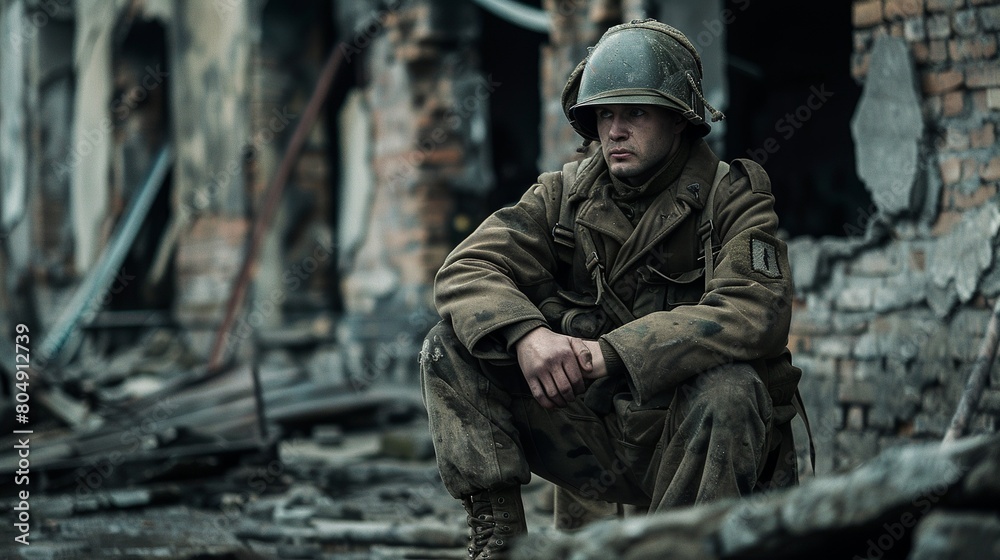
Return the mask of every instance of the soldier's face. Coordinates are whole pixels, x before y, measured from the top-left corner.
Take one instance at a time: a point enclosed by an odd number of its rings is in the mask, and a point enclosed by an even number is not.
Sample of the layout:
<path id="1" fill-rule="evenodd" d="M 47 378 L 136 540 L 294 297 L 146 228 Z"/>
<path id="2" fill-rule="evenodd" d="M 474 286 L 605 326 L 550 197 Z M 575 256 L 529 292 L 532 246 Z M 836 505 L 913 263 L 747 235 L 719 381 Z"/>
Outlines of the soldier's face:
<path id="1" fill-rule="evenodd" d="M 608 164 L 610 173 L 627 184 L 637 186 L 648 180 L 678 148 L 680 135 L 688 122 L 678 113 L 655 105 L 634 105 L 617 104 L 595 106 L 597 127 L 604 157 Z"/>

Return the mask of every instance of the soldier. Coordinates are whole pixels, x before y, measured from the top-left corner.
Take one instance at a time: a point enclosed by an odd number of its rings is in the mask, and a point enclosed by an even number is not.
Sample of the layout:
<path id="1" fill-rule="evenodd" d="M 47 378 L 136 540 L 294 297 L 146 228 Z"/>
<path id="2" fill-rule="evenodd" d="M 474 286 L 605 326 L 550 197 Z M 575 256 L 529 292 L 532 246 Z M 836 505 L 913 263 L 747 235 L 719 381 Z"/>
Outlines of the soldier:
<path id="1" fill-rule="evenodd" d="M 580 503 L 595 501 L 636 505 L 651 512 L 795 484 L 797 473 L 789 423 L 797 410 L 792 399 L 801 372 L 792 365 L 786 348 L 792 291 L 785 244 L 775 236 L 778 224 L 767 174 L 750 159 L 723 164 L 702 138 L 710 131 L 703 107 L 717 120 L 725 117 L 706 102 L 701 91 L 702 66 L 698 52 L 682 32 L 652 19 L 611 27 L 570 76 L 561 101 L 570 124 L 587 140 L 601 143 L 594 155 L 542 175 L 515 205 L 496 211 L 449 255 L 435 279 L 435 303 L 443 320 L 429 331 L 420 355 L 423 394 L 443 483 L 468 511 L 471 558 L 503 558 L 511 539 L 526 531 L 520 488 L 534 472 Z"/>

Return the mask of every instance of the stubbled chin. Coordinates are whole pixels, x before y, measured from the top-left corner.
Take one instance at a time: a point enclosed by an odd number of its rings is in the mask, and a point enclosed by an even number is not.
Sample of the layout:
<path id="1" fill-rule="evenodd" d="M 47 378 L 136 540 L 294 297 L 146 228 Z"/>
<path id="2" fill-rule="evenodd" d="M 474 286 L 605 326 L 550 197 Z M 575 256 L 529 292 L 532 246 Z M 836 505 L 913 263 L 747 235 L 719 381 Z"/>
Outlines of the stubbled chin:
<path id="1" fill-rule="evenodd" d="M 632 176 L 635 171 L 634 166 L 627 163 L 617 162 L 613 162 L 609 164 L 609 172 L 613 175 L 620 179 L 624 179 Z"/>

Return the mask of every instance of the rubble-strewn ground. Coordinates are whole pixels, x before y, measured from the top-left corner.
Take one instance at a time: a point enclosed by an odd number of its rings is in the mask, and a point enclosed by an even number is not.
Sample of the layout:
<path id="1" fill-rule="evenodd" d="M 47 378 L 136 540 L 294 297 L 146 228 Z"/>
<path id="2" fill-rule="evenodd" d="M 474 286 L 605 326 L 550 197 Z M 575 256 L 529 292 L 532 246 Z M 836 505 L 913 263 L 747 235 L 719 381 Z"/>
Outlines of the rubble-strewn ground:
<path id="1" fill-rule="evenodd" d="M 320 559 L 379 558 L 462 558 L 465 544 L 465 514 L 459 502 L 449 497 L 440 482 L 422 417 L 405 425 L 337 434 L 288 439 L 277 444 L 273 456 L 266 450 L 244 454 L 233 466 L 221 472 L 199 476 L 196 464 L 181 478 L 180 471 L 173 471 L 173 479 L 150 481 L 123 488 L 89 488 L 86 480 L 101 468 L 79 469 L 76 486 L 60 492 L 31 496 L 32 521 L 31 546 L 9 548 L 10 558 L 305 558 Z M 526 488 L 527 512 L 537 527 L 547 525 L 552 517 L 546 483 L 539 481 Z"/>
<path id="2" fill-rule="evenodd" d="M 30 447 L 30 546 L 0 542 L 0 558 L 330 559 L 465 558 L 465 510 L 442 488 L 418 388 L 412 384 L 363 384 L 335 369 L 336 353 L 317 359 L 325 350 L 283 348 L 304 339 L 294 335 L 270 350 L 256 349 L 249 361 L 213 375 L 189 361 L 177 341 L 156 332 L 117 352 L 85 351 L 59 378 L 34 385 Z M 552 486 L 537 478 L 524 491 L 531 534 L 521 542 L 520 559 L 636 559 L 865 558 L 879 560 L 979 559 L 1000 557 L 1000 439 L 983 435 L 943 448 L 935 444 L 899 446 L 847 473 L 807 479 L 800 488 L 642 518 L 594 524 L 572 534 L 552 530 Z M 12 441 L 4 442 L 0 471 L 14 473 L 20 459 Z"/>

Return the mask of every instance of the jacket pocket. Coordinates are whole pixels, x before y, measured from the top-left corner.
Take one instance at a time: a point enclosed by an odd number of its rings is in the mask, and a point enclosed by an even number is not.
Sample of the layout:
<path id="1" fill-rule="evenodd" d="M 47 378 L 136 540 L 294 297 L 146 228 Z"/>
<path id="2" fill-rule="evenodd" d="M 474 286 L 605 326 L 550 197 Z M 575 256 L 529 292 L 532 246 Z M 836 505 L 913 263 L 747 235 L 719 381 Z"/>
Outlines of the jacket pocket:
<path id="1" fill-rule="evenodd" d="M 639 270 L 637 292 L 635 302 L 635 313 L 638 317 L 654 311 L 669 310 L 680 305 L 686 305 L 695 304 L 699 302 L 704 292 L 704 268 L 700 268 L 681 273 L 667 275 L 652 267 L 647 266 Z"/>
<path id="2" fill-rule="evenodd" d="M 595 303 L 594 298 L 587 296 L 563 290 L 559 290 L 555 296 L 546 299 L 539 304 L 539 308 L 549 325 L 553 330 L 562 334 L 588 339 L 595 339 L 606 331 L 608 318 L 601 306 Z"/>

